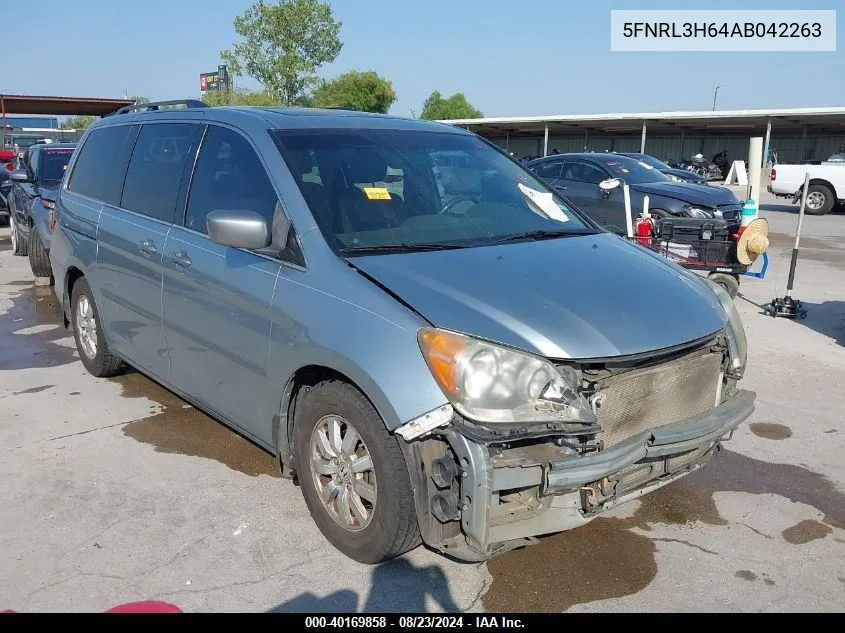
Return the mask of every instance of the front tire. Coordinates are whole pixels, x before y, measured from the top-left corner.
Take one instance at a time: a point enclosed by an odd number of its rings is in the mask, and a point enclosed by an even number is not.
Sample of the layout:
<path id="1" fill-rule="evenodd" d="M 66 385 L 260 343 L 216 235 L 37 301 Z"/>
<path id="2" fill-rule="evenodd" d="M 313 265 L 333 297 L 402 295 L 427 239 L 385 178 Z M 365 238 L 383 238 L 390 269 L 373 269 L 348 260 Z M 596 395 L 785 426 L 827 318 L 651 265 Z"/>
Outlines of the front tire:
<path id="1" fill-rule="evenodd" d="M 33 273 L 36 277 L 53 278 L 52 267 L 49 259 L 49 255 L 44 247 L 37 228 L 34 225 L 30 227 L 28 250 L 30 266 Z"/>
<path id="2" fill-rule="evenodd" d="M 27 256 L 27 242 L 21 236 L 19 227 L 16 221 L 14 212 L 10 212 L 9 219 L 10 233 L 13 255 L 20 256 Z"/>
<path id="3" fill-rule="evenodd" d="M 811 184 L 808 189 L 807 199 L 805 211 L 808 215 L 824 215 L 831 211 L 836 201 L 832 191 L 827 186 L 818 184 Z"/>
<path id="4" fill-rule="evenodd" d="M 708 275 L 709 279 L 723 287 L 733 300 L 738 295 L 740 284 L 738 277 L 734 275 L 722 273 L 713 273 Z"/>
<path id="5" fill-rule="evenodd" d="M 73 287 L 71 301 L 71 319 L 77 350 L 81 360 L 88 372 L 97 377 L 109 377 L 117 375 L 123 371 L 125 364 L 118 356 L 111 352 L 105 339 L 98 310 L 95 303 L 92 291 L 86 279 L 82 277 L 76 281 Z"/>
<path id="6" fill-rule="evenodd" d="M 370 402 L 353 385 L 337 380 L 328 380 L 300 392 L 294 417 L 294 437 L 297 473 L 306 504 L 313 519 L 329 542 L 347 556 L 359 562 L 373 564 L 389 560 L 414 548 L 421 542 L 414 504 L 414 495 L 405 461 L 397 439 L 387 431 L 382 420 Z"/>

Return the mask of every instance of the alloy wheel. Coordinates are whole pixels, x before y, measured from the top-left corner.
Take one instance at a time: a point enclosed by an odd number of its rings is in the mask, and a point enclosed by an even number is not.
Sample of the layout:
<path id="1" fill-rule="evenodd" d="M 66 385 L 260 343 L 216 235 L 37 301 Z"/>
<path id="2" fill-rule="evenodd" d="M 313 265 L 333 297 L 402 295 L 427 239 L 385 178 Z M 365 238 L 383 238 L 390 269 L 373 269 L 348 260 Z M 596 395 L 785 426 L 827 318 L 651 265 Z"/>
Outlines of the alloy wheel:
<path id="1" fill-rule="evenodd" d="M 374 515 L 377 501 L 377 486 L 374 467 L 371 455 L 361 436 L 349 421 L 337 415 L 326 415 L 318 421 L 311 434 L 309 462 L 312 477 L 319 497 L 326 511 L 344 529 L 355 532 L 365 529 L 370 523 Z"/>

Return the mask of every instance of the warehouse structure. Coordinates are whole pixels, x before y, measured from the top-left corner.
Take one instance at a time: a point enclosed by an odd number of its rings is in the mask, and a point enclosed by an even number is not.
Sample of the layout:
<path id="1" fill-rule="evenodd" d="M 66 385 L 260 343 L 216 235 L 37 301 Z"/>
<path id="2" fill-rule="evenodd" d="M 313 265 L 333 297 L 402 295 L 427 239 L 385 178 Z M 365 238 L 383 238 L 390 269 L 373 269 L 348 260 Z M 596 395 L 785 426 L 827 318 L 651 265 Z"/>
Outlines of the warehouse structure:
<path id="1" fill-rule="evenodd" d="M 518 157 L 547 155 L 556 151 L 563 153 L 589 151 L 645 152 L 663 160 L 683 160 L 699 152 L 709 159 L 721 149 L 726 149 L 731 159 L 746 159 L 748 154 L 748 139 L 753 136 L 764 137 L 764 156 L 769 156 L 768 150 L 776 152 L 778 162 L 821 161 L 837 151 L 845 139 L 845 107 L 789 109 L 598 114 L 586 115 L 559 115 L 540 117 L 502 117 L 444 121 L 450 124 L 463 127 L 489 139 Z"/>

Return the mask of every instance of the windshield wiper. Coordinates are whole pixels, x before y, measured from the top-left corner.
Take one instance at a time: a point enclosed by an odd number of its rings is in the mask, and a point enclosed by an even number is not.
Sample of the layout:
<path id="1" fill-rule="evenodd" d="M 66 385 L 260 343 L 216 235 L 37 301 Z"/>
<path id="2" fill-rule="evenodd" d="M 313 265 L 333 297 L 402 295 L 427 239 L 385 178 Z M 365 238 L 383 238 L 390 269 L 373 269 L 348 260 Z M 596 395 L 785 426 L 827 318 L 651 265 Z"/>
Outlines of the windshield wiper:
<path id="1" fill-rule="evenodd" d="M 429 251 L 434 251 L 466 248 L 467 246 L 462 244 L 448 243 L 419 243 L 415 244 L 407 243 L 402 243 L 398 244 L 389 244 L 373 246 L 347 247 L 339 249 L 342 254 L 362 255 L 371 254 L 380 254 Z"/>
<path id="2" fill-rule="evenodd" d="M 537 230 L 528 232 L 518 233 L 493 241 L 493 244 L 524 240 L 530 240 L 534 241 L 538 240 L 553 239 L 561 237 L 571 237 L 587 235 L 592 233 L 582 232 L 577 232 L 570 230 Z"/>

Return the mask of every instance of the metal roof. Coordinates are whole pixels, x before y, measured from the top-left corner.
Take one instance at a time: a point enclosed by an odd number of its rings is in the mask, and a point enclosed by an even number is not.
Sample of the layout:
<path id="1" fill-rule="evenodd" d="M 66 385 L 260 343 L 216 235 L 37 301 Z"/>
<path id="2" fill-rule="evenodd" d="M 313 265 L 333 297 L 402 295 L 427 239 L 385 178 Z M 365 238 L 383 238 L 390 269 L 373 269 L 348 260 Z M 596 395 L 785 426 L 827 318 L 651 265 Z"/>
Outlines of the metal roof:
<path id="1" fill-rule="evenodd" d="M 120 108 L 134 103 L 134 101 L 125 99 L 84 98 L 48 96 L 14 95 L 0 94 L 0 109 L 8 115 L 80 115 L 103 116 L 111 113 Z"/>
<path id="2" fill-rule="evenodd" d="M 678 131 L 682 129 L 714 131 L 725 131 L 763 127 L 770 118 L 777 129 L 790 128 L 800 131 L 805 124 L 815 128 L 830 128 L 845 132 L 845 107 L 831 107 L 781 109 L 760 109 L 705 111 L 679 111 L 636 113 L 570 114 L 524 117 L 494 117 L 441 121 L 448 124 L 468 127 L 474 131 L 529 133 L 542 132 L 547 124 L 551 133 L 572 132 L 586 129 L 605 132 L 638 132 L 644 122 L 650 131 Z"/>

